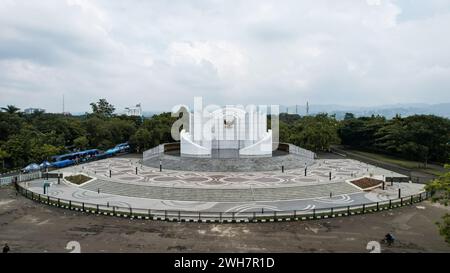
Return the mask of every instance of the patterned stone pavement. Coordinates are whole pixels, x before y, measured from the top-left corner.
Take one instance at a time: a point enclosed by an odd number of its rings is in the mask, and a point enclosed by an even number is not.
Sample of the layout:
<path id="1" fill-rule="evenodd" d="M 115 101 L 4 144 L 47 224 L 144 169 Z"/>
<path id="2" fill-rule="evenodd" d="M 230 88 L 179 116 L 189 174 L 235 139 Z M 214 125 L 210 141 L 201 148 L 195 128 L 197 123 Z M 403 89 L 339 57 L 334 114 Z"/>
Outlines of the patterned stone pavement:
<path id="1" fill-rule="evenodd" d="M 140 164 L 137 159 L 117 158 L 111 158 L 105 160 L 97 161 L 61 170 L 68 173 L 73 172 L 82 172 L 100 179 L 104 179 L 120 183 L 151 186 L 184 187 L 225 188 L 271 187 L 296 186 L 307 186 L 340 182 L 344 182 L 345 180 L 372 174 L 377 177 L 386 176 L 404 177 L 403 175 L 395 173 L 351 159 L 336 159 L 318 160 L 312 165 L 307 167 L 307 177 L 303 169 L 299 169 L 287 170 L 283 173 L 280 171 L 242 172 L 202 172 L 166 170 L 165 169 L 161 172 L 156 168 L 148 167 Z M 108 176 L 111 169 L 111 178 Z M 331 180 L 328 178 L 331 171 Z M 138 174 L 136 174 L 136 166 L 138 169 Z"/>
<path id="2" fill-rule="evenodd" d="M 311 211 L 314 209 L 320 209 L 353 206 L 375 202 L 379 202 L 397 198 L 398 189 L 401 188 L 403 196 L 419 193 L 423 190 L 423 185 L 408 183 L 396 183 L 392 186 L 388 186 L 386 190 L 379 189 L 369 192 L 356 192 L 348 194 L 333 195 L 331 198 L 328 196 L 289 200 L 257 201 L 223 202 L 211 201 L 188 201 L 161 199 L 142 198 L 136 197 L 98 192 L 64 184 L 59 185 L 53 180 L 48 193 L 52 197 L 87 203 L 100 205 L 100 209 L 115 206 L 125 208 L 133 208 L 133 212 L 146 212 L 150 209 L 163 211 L 161 210 L 196 212 L 234 212 L 238 213 L 249 212 L 257 212 L 290 211 L 294 210 L 303 211 Z M 27 189 L 36 193 L 43 194 L 43 187 L 44 180 L 29 182 L 26 186 Z"/>
<path id="3" fill-rule="evenodd" d="M 139 210 L 165 210 L 201 212 L 268 212 L 293 210 L 306 211 L 317 209 L 364 204 L 397 198 L 399 188 L 404 196 L 420 193 L 423 189 L 423 185 L 408 183 L 395 183 L 391 187 L 388 182 L 386 190 L 378 189 L 365 193 L 345 182 L 345 180 L 371 174 L 375 177 L 392 176 L 403 176 L 380 168 L 349 159 L 336 159 L 318 160 L 307 169 L 307 176 L 304 175 L 304 168 L 285 171 L 253 172 L 194 172 L 165 170 L 161 172 L 157 169 L 141 165 L 137 159 L 123 158 L 112 158 L 60 170 L 66 175 L 73 173 L 85 173 L 95 179 L 78 187 L 68 182 L 57 185 L 56 181 L 50 181 L 49 195 L 53 197 L 87 203 L 126 208 L 132 207 L 134 211 Z M 43 181 L 32 181 L 25 186 L 35 193 L 43 193 Z M 332 174 L 330 181 L 329 176 L 330 170 Z M 111 178 L 108 176 L 111 169 Z"/>

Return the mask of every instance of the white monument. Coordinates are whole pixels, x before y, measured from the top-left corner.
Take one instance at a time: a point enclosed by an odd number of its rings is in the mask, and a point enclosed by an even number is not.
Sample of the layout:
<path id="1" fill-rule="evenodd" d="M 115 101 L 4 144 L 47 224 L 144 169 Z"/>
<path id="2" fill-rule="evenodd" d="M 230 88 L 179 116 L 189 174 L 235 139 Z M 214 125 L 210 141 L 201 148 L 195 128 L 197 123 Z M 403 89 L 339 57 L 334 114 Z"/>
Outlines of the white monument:
<path id="1" fill-rule="evenodd" d="M 242 107 L 227 106 L 210 111 L 198 111 L 194 110 L 194 113 L 188 113 L 189 127 L 180 131 L 180 150 L 181 156 L 208 157 L 215 153 L 220 153 L 224 151 L 235 151 L 238 156 L 272 156 L 272 130 L 267 130 L 267 109 L 263 107 L 250 106 L 245 109 Z"/>

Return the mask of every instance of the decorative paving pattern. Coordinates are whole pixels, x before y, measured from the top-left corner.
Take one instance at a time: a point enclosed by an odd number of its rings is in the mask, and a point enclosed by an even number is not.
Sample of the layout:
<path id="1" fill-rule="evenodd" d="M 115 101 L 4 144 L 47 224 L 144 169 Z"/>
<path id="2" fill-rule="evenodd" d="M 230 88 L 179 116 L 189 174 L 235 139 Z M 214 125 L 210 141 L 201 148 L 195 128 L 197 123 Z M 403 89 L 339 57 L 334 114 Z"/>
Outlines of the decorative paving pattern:
<path id="1" fill-rule="evenodd" d="M 349 204 L 353 202 L 354 202 L 348 194 L 344 194 L 339 196 L 328 198 L 323 198 L 325 197 L 315 199 L 316 202 L 330 204 L 334 204 L 338 205 Z"/>
<path id="2" fill-rule="evenodd" d="M 157 169 L 145 166 L 140 164 L 137 159 L 113 158 L 89 163 L 80 166 L 72 167 L 63 170 L 69 172 L 83 172 L 101 179 L 105 179 L 120 183 L 127 183 L 137 185 L 168 187 L 176 187 L 235 188 L 262 187 L 305 186 L 343 182 L 346 180 L 371 174 L 375 176 L 390 176 L 403 177 L 403 175 L 398 174 L 357 161 L 349 159 L 329 160 L 318 160 L 312 165 L 307 168 L 307 176 L 305 176 L 304 169 L 300 169 L 286 170 L 283 174 L 281 171 L 247 172 L 196 172 L 165 170 L 161 172 Z M 110 169 L 112 177 L 108 178 Z M 331 180 L 328 178 L 331 171 Z M 138 169 L 138 174 L 136 174 L 136 166 Z"/>
<path id="3" fill-rule="evenodd" d="M 364 192 L 344 181 L 346 180 L 371 174 L 375 177 L 387 176 L 404 177 L 392 172 L 350 159 L 316 160 L 314 164 L 308 167 L 306 176 L 303 168 L 284 171 L 238 172 L 197 172 L 166 170 L 160 172 L 158 168 L 142 166 L 137 159 L 121 158 L 111 158 L 58 170 L 66 175 L 72 173 L 84 173 L 97 179 L 79 186 L 63 183 L 57 184 L 55 180 L 36 180 L 24 183 L 25 187 L 35 193 L 43 194 L 43 183 L 50 182 L 47 195 L 64 200 L 70 200 L 79 204 L 83 203 L 91 208 L 109 209 L 113 207 L 122 213 L 129 211 L 148 214 L 152 211 L 159 211 L 164 215 L 166 209 L 177 215 L 182 211 L 197 219 L 200 213 L 205 217 L 212 213 L 233 213 L 237 215 L 288 213 L 293 211 L 308 212 L 323 209 L 352 206 L 394 199 L 398 197 L 398 188 L 404 196 L 423 192 L 423 185 L 408 183 L 387 183 L 385 190 L 377 189 L 370 192 Z M 110 170 L 113 177 L 109 177 Z M 331 171 L 331 181 L 329 176 Z"/>

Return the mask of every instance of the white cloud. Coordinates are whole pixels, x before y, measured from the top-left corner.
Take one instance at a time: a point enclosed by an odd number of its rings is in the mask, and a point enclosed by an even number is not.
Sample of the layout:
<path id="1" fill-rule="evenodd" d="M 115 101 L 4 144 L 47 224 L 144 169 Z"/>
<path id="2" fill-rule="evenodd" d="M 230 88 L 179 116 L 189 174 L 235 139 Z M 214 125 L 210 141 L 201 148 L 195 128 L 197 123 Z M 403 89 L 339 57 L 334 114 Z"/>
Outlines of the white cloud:
<path id="1" fill-rule="evenodd" d="M 225 79 L 235 76 L 243 75 L 246 71 L 246 60 L 240 49 L 236 46 L 224 41 L 212 42 L 200 42 L 196 41 L 194 42 L 175 42 L 170 44 L 168 50 L 170 64 L 175 66 L 181 63 L 193 63 L 197 65 L 201 65 L 205 62 L 211 63 L 219 75 Z"/>
<path id="2" fill-rule="evenodd" d="M 67 108 L 72 111 L 87 111 L 90 102 L 104 96 L 119 108 L 141 102 L 146 110 L 170 109 L 173 104 L 190 104 L 195 95 L 203 95 L 207 103 L 263 103 L 300 104 L 307 100 L 317 104 L 324 103 L 363 104 L 367 105 L 406 102 L 438 102 L 450 100 L 450 51 L 450 38 L 446 34 L 450 19 L 450 4 L 439 0 L 420 2 L 420 17 L 411 3 L 403 0 L 331 1 L 261 1 L 257 0 L 243 1 L 141 1 L 137 2 L 69 0 L 21 1 L 4 0 L 0 2 L 0 97 L 3 104 L 15 104 L 21 107 L 37 106 L 53 111 L 61 110 L 59 99 L 65 93 Z"/>

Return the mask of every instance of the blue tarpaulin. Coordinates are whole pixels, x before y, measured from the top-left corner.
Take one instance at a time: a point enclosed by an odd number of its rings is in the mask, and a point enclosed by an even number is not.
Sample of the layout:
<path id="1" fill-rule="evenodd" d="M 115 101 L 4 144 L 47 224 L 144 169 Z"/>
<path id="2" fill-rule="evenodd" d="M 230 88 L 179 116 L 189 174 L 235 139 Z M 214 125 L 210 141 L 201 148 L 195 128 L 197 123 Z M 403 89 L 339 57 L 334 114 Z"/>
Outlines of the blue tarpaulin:
<path id="1" fill-rule="evenodd" d="M 99 150 L 97 149 L 91 149 L 89 150 L 88 150 L 77 152 L 61 155 L 55 156 L 53 157 L 55 161 L 58 161 L 68 159 L 74 159 L 78 157 L 82 157 L 88 155 L 94 155 L 99 153 Z"/>
<path id="2" fill-rule="evenodd" d="M 40 170 L 40 166 L 38 164 L 34 163 L 28 165 L 22 170 L 26 172 L 36 171 Z"/>
<path id="3" fill-rule="evenodd" d="M 47 162 L 49 161 L 45 161 L 43 162 L 38 166 L 43 169 L 51 166 L 51 163 Z"/>
<path id="4" fill-rule="evenodd" d="M 72 160 L 61 160 L 63 161 L 59 161 L 52 163 L 52 165 L 53 167 L 60 168 L 72 165 L 74 161 Z"/>

